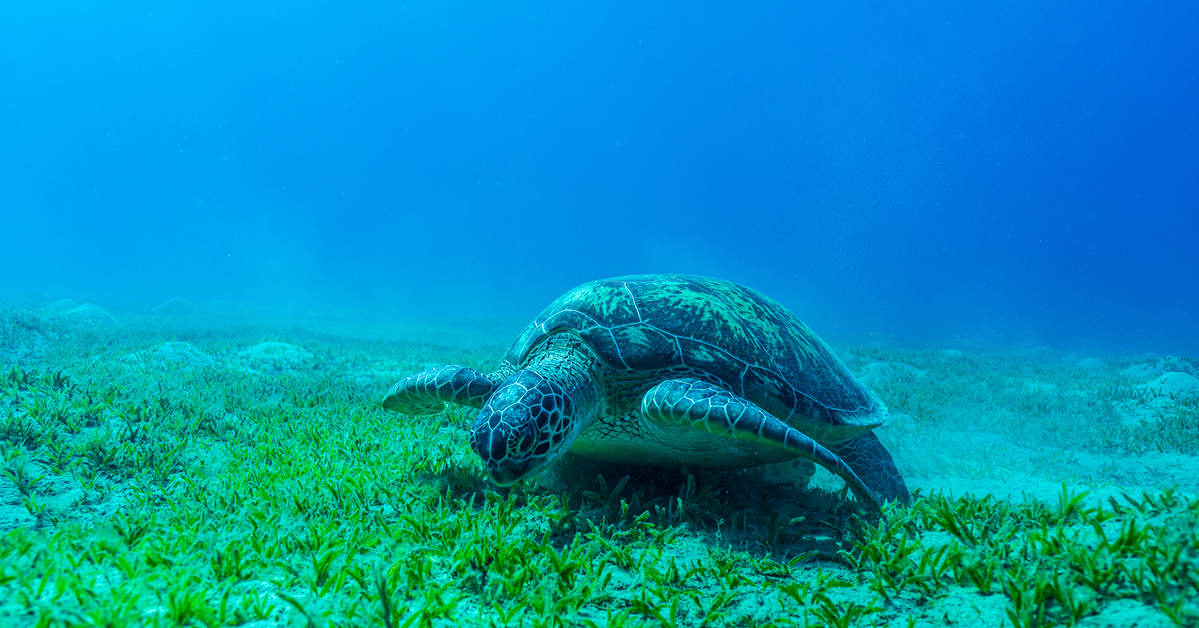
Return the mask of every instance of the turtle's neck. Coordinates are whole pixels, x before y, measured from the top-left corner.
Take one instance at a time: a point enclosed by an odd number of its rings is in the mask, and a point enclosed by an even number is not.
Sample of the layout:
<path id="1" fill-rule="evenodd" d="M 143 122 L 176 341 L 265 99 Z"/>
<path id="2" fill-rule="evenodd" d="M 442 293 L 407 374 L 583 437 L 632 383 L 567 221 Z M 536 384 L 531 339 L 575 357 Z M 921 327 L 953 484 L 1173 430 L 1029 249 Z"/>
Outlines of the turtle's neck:
<path id="1" fill-rule="evenodd" d="M 533 350 L 523 369 L 532 370 L 552 380 L 562 388 L 572 403 L 575 413 L 575 418 L 585 426 L 595 416 L 599 397 L 598 387 L 596 383 L 593 368 L 596 363 L 595 356 L 582 340 L 570 333 L 560 333 L 551 336 Z"/>

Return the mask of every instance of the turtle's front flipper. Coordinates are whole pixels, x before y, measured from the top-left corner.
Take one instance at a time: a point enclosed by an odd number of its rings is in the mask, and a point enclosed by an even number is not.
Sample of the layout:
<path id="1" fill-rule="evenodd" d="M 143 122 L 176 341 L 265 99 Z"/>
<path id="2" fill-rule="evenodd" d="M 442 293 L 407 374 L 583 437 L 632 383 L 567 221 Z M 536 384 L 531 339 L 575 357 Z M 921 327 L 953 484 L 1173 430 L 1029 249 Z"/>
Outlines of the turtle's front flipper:
<path id="1" fill-rule="evenodd" d="M 496 387 L 495 383 L 482 373 L 463 366 L 448 365 L 408 375 L 394 385 L 382 401 L 382 407 L 410 415 L 430 415 L 442 412 L 446 402 L 467 406 L 478 409 L 482 408 Z"/>
<path id="2" fill-rule="evenodd" d="M 739 440 L 755 442 L 778 447 L 822 466 L 845 481 L 860 501 L 877 510 L 880 505 L 873 493 L 843 459 L 826 448 L 749 401 L 710 383 L 694 379 L 678 379 L 664 381 L 648 391 L 642 398 L 641 410 L 644 417 L 655 421 L 681 423 L 719 435 Z"/>

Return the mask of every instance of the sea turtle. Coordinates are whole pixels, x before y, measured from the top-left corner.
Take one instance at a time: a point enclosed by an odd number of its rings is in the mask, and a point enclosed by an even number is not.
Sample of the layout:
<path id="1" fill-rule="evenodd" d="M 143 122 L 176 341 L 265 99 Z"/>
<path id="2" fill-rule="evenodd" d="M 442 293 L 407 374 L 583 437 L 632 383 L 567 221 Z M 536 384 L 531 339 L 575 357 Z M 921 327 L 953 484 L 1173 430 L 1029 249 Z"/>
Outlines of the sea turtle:
<path id="1" fill-rule="evenodd" d="M 590 282 L 573 289 L 548 306 L 511 345 L 496 371 L 487 375 L 463 366 L 444 366 L 409 375 L 392 386 L 382 406 L 410 415 L 437 414 L 448 402 L 480 409 L 470 432 L 470 444 L 496 483 L 506 487 L 534 474 L 565 453 L 605 461 L 659 466 L 743 468 L 801 458 L 809 459 L 845 480 L 860 501 L 877 508 L 880 500 L 910 501 L 910 494 L 890 455 L 871 431 L 887 418 L 886 405 L 871 391 L 857 382 L 834 352 L 787 309 L 761 293 L 729 281 L 686 275 L 634 275 Z"/>

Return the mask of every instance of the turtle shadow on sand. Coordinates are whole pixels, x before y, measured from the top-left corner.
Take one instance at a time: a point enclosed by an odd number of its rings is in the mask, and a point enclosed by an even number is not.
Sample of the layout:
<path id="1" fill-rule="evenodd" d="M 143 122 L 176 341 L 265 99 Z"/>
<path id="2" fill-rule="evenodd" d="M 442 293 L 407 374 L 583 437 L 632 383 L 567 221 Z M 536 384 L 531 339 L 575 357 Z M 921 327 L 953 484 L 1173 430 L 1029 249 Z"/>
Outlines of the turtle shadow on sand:
<path id="1" fill-rule="evenodd" d="M 461 457 L 421 474 L 421 480 L 438 493 L 459 499 L 477 509 L 484 509 L 490 495 L 528 505 L 539 499 L 557 502 L 560 519 L 547 521 L 546 529 L 554 546 L 565 546 L 579 533 L 619 534 L 644 521 L 660 529 L 687 529 L 695 534 L 695 542 L 711 551 L 721 547 L 765 553 L 784 561 L 802 555 L 836 563 L 846 562 L 839 554 L 852 522 L 862 517 L 872 521 L 879 513 L 847 498 L 848 486 L 837 488 L 808 484 L 817 469 L 804 459 L 745 469 L 697 469 L 660 467 L 600 461 L 568 455 L 554 461 L 536 477 L 507 487 L 494 485 L 475 464 L 464 464 Z M 830 485 L 837 481 L 828 475 Z"/>

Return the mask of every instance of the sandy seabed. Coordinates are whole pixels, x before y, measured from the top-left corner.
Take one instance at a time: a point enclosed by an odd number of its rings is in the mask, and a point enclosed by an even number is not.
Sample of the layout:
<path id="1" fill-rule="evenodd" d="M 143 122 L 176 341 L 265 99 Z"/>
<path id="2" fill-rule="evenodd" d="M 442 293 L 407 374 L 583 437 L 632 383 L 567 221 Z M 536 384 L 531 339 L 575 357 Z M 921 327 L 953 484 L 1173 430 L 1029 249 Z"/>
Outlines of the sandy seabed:
<path id="1" fill-rule="evenodd" d="M 538 480 L 502 490 L 488 481 L 465 436 L 475 411 L 453 408 L 433 417 L 406 417 L 380 408 L 383 392 L 402 376 L 440 364 L 461 364 L 487 372 L 520 327 L 362 322 L 349 313 L 248 312 L 220 303 L 200 307 L 177 298 L 147 312 L 115 316 L 95 305 L 68 302 L 0 308 L 0 625 L 351 626 L 1199 626 L 1199 358 L 1151 355 L 1105 360 L 1044 348 L 979 353 L 950 348 L 915 350 L 884 344 L 834 347 L 849 369 L 888 403 L 892 419 L 877 430 L 917 499 L 910 506 L 888 505 L 882 519 L 860 512 L 838 478 L 799 462 L 734 472 L 620 467 L 567 460 Z"/>

